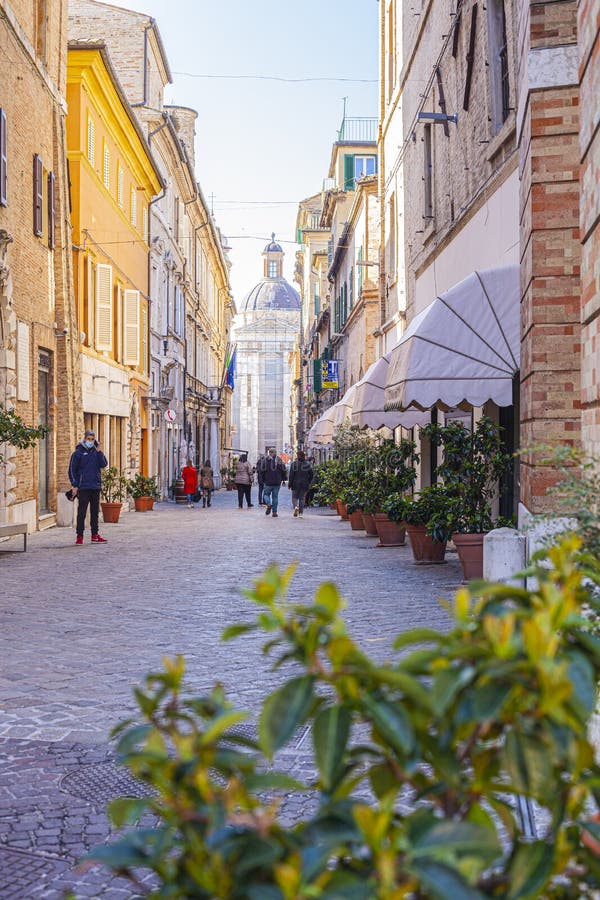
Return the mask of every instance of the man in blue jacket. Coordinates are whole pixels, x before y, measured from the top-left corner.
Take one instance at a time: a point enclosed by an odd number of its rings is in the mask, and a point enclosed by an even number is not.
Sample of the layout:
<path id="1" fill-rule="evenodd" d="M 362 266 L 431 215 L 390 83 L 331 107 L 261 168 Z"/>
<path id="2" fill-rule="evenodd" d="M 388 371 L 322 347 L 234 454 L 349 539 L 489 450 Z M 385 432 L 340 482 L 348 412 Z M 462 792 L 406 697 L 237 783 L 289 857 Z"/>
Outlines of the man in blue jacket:
<path id="1" fill-rule="evenodd" d="M 105 543 L 106 541 L 98 532 L 98 528 L 101 482 L 101 469 L 108 465 L 105 455 L 100 451 L 95 432 L 90 429 L 85 431 L 84 439 L 78 445 L 71 457 L 69 467 L 69 477 L 72 487 L 73 497 L 78 496 L 77 531 L 76 544 L 83 545 L 83 536 L 88 505 L 89 504 L 92 536 L 91 540 L 95 543 Z"/>
<path id="2" fill-rule="evenodd" d="M 273 518 L 278 517 L 278 497 L 281 483 L 287 481 L 287 473 L 286 468 L 281 458 L 277 456 L 276 450 L 272 448 L 265 459 L 260 461 L 260 468 L 264 478 L 263 499 L 267 504 L 265 514 L 268 515 L 272 514 Z"/>

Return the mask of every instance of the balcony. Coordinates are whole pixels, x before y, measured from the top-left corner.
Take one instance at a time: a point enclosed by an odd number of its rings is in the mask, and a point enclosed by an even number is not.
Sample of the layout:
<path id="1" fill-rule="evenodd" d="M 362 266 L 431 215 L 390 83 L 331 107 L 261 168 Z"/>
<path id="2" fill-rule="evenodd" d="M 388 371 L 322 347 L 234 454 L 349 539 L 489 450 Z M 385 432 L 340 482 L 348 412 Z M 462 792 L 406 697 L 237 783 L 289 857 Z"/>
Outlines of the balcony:
<path id="1" fill-rule="evenodd" d="M 378 134 L 378 118 L 344 118 L 338 133 L 338 143 L 348 142 L 363 143 L 376 142 Z"/>

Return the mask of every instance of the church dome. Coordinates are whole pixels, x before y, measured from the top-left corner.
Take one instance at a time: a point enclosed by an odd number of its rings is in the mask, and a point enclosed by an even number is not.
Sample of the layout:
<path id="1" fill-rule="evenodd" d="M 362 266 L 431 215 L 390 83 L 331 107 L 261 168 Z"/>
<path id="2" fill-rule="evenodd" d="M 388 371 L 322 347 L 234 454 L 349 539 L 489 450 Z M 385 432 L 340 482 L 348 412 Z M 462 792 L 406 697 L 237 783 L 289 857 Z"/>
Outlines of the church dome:
<path id="1" fill-rule="evenodd" d="M 265 247 L 263 253 L 275 252 L 282 253 L 284 252 L 280 244 L 277 243 L 274 239 L 274 233 L 272 239 Z"/>
<path id="2" fill-rule="evenodd" d="M 300 310 L 301 304 L 299 293 L 282 277 L 268 278 L 262 279 L 247 295 L 243 304 L 243 311 L 266 310 Z"/>

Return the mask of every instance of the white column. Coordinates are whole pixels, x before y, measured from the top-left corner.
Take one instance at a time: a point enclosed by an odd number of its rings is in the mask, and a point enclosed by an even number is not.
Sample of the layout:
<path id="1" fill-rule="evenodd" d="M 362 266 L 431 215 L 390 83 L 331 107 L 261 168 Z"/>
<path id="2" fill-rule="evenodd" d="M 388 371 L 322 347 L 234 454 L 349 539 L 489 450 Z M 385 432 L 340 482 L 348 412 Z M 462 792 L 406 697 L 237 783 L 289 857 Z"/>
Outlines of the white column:
<path id="1" fill-rule="evenodd" d="M 210 424 L 209 446 L 210 450 L 209 454 L 216 489 L 221 486 L 220 465 L 220 456 L 218 434 L 218 420 L 214 412 L 208 411 L 208 417 Z"/>

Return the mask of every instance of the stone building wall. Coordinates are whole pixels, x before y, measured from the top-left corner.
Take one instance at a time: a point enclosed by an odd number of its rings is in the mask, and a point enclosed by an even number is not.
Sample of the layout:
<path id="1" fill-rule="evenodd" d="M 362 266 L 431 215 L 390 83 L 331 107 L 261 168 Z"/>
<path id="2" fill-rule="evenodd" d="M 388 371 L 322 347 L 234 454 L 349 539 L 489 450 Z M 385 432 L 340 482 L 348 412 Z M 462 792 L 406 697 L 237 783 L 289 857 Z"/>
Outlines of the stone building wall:
<path id="1" fill-rule="evenodd" d="M 450 0 L 425 0 L 418 15 L 403 15 L 403 5 L 389 0 L 384 18 L 387 29 L 393 22 L 396 32 L 395 51 L 401 56 L 392 67 L 386 55 L 385 76 L 395 76 L 393 89 L 386 82 L 383 135 L 396 133 L 396 147 L 388 140 L 385 153 L 384 187 L 396 180 L 401 195 L 395 197 L 397 242 L 404 240 L 406 275 L 406 314 L 407 322 L 439 293 L 459 281 L 474 269 L 517 262 L 518 231 L 515 172 L 517 164 L 515 131 L 516 63 L 516 25 L 513 2 L 504 1 L 507 54 L 508 103 L 504 120 L 499 116 L 497 97 L 498 59 L 494 49 L 491 19 L 492 0 L 486 4 L 472 0 L 455 3 Z M 402 290 L 390 268 L 390 250 L 395 256 L 399 278 L 402 274 L 402 249 L 387 247 L 382 288 L 396 290 L 400 301 Z M 489 213 L 495 196 L 502 194 L 504 207 L 511 210 L 511 222 Z M 451 245 L 460 234 L 469 234 L 458 257 L 452 258 Z M 433 114 L 457 115 L 457 122 L 438 122 L 422 117 Z M 445 283 L 438 283 L 436 269 L 438 261 L 446 272 Z M 386 222 L 390 223 L 390 196 L 384 196 Z M 402 121 L 401 139 L 394 121 L 400 117 Z M 432 191 L 428 202 L 427 191 L 429 183 Z M 387 32 L 384 45 L 390 47 Z M 505 229 L 498 241 L 498 229 Z"/>
<path id="2" fill-rule="evenodd" d="M 8 465 L 0 469 L 0 521 L 27 521 L 31 530 L 56 522 L 57 492 L 66 487 L 68 460 L 83 422 L 77 362 L 77 328 L 73 301 L 67 176 L 65 158 L 66 1 L 48 4 L 46 18 L 34 20 L 34 4 L 22 2 L 0 3 L 0 83 L 2 87 L 0 106 L 5 117 L 7 156 L 7 204 L 0 207 L 0 232 L 5 232 L 0 313 L 0 402 L 14 408 L 27 424 L 38 424 L 39 363 L 48 364 L 48 422 L 51 432 L 47 442 L 47 499 L 39 502 L 39 450 L 33 449 L 22 451 L 7 450 Z M 34 235 L 33 196 L 35 153 L 41 160 L 42 235 Z M 54 249 L 49 238 L 49 200 L 53 196 L 54 209 Z M 49 173 L 54 177 L 54 191 L 50 187 Z"/>

